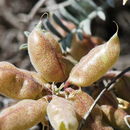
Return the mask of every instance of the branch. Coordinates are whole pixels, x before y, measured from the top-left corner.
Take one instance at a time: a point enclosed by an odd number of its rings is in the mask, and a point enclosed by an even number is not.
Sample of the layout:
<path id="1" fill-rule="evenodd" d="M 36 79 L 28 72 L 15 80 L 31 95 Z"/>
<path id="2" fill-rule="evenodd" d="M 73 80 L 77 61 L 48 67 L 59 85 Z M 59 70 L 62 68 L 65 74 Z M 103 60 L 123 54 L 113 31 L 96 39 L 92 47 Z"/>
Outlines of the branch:
<path id="1" fill-rule="evenodd" d="M 0 3 L 0 15 L 10 24 L 14 27 L 21 30 L 24 29 L 24 26 L 21 22 L 20 24 L 20 19 L 14 15 L 13 14 L 10 10 L 8 6 L 7 8 L 6 1 L 5 0 L 1 0 Z"/>
<path id="2" fill-rule="evenodd" d="M 103 80 L 104 78 L 107 79 L 111 79 L 117 76 L 121 71 L 109 71 L 103 76 Z M 128 72 L 123 75 L 129 77 L 130 77 L 130 72 Z"/>
<path id="3" fill-rule="evenodd" d="M 129 67 L 127 68 L 120 73 L 114 78 L 113 79 L 110 83 L 107 84 L 107 85 L 100 93 L 91 106 L 88 111 L 85 115 L 79 126 L 79 130 L 82 130 L 80 129 L 84 126 L 83 125 L 88 118 L 93 109 L 97 103 L 98 101 L 101 97 L 106 91 L 110 91 L 114 86 L 111 85 L 114 83 L 120 78 L 127 72 L 130 71 L 130 67 Z"/>
<path id="4" fill-rule="evenodd" d="M 27 23 L 33 19 L 35 15 L 38 11 L 41 6 L 47 1 L 45 0 L 39 0 L 34 6 L 31 10 L 29 14 L 28 15 L 22 14 L 21 15 L 21 19 L 22 21 Z"/>

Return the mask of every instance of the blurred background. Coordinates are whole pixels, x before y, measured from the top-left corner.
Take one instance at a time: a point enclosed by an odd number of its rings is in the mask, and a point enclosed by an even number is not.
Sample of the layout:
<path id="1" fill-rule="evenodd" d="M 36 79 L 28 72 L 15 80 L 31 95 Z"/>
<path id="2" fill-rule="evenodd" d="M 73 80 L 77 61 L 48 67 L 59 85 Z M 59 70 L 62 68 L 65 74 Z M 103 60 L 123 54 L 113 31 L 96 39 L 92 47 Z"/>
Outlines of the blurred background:
<path id="1" fill-rule="evenodd" d="M 85 30 L 93 36 L 97 36 L 101 38 L 106 41 L 114 34 L 116 30 L 116 25 L 112 22 L 115 21 L 119 26 L 119 36 L 121 43 L 121 53 L 120 57 L 118 61 L 114 67 L 114 69 L 121 70 L 125 69 L 126 67 L 130 66 L 130 0 L 129 0 L 125 6 L 122 5 L 122 0 L 75 0 L 79 5 L 85 9 L 83 10 L 78 7 L 77 3 L 73 4 L 74 0 L 38 0 L 0 0 L 0 61 L 7 61 L 17 66 L 17 67 L 29 70 L 34 70 L 30 62 L 27 50 L 21 50 L 19 49 L 22 44 L 27 43 L 27 38 L 24 33 L 25 30 L 31 32 L 40 19 L 41 15 L 46 12 L 52 12 L 56 14 L 61 20 L 65 19 L 74 24 L 71 24 L 76 28 L 78 27 L 77 22 L 78 21 L 82 22 L 85 18 L 89 21 L 91 15 L 93 17 L 90 22 L 88 22 L 85 26 L 87 30 Z M 0 95 L 0 109 L 1 109 L 16 101 L 6 98 Z M 50 18 L 50 23 L 46 23 L 46 24 L 53 33 L 56 34 L 55 30 L 58 26 L 53 23 Z M 71 30 L 69 24 L 66 24 L 67 27 Z M 85 17 L 86 18 L 80 16 L 84 16 L 84 10 L 85 10 Z M 40 129 L 36 127 L 32 129 Z M 61 39 L 60 35 L 58 39 Z M 52 26 L 50 24 L 51 22 Z M 95 14 L 96 11 L 96 16 Z"/>
<path id="2" fill-rule="evenodd" d="M 67 7 L 69 5 L 68 9 L 72 5 L 70 4 L 67 5 L 65 0 L 21 0 L 0 0 L 0 61 L 8 61 L 14 64 L 18 67 L 28 69 L 28 70 L 33 69 L 30 62 L 27 51 L 25 50 L 20 51 L 19 49 L 20 45 L 27 42 L 27 39 L 25 35 L 24 36 L 24 31 L 31 31 L 36 24 L 39 20 L 41 15 L 46 11 L 51 12 L 55 12 L 58 16 L 64 18 L 60 14 L 59 8 L 60 6 L 58 5 L 62 5 Z M 117 22 L 119 26 L 119 35 L 121 42 L 121 54 L 120 59 L 116 65 L 115 68 L 120 70 L 125 68 L 125 67 L 129 66 L 130 53 L 130 2 L 129 0 L 125 6 L 122 5 L 122 0 L 108 0 L 104 1 L 100 0 L 96 1 L 97 0 L 93 1 L 97 6 L 102 6 L 105 2 L 106 4 L 103 10 L 105 14 L 106 20 L 103 20 L 98 17 L 94 17 L 94 18 L 91 23 L 91 27 L 92 35 L 101 37 L 102 39 L 107 40 L 113 35 L 116 29 L 114 24 L 113 21 Z M 78 14 L 74 12 L 72 15 Z M 85 0 L 81 0 L 81 2 Z M 87 6 L 86 4 L 86 8 L 88 8 Z"/>

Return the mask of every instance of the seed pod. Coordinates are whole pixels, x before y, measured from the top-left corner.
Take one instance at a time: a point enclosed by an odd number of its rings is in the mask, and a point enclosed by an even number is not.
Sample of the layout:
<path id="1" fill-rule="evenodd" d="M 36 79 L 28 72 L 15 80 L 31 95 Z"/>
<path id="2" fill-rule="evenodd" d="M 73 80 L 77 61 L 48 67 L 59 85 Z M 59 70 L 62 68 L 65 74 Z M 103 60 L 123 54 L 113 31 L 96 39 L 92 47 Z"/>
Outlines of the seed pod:
<path id="1" fill-rule="evenodd" d="M 72 70 L 69 77 L 68 82 L 75 85 L 83 87 L 91 85 L 92 83 L 96 81 L 104 75 L 112 66 L 116 61 L 119 56 L 120 48 L 119 39 L 116 32 L 108 42 L 102 45 L 100 45 L 92 49 L 87 55 L 83 57 L 80 61 Z"/>
<path id="2" fill-rule="evenodd" d="M 36 100 L 27 99 L 22 101 L 21 101 L 18 103 L 10 107 L 3 110 L 0 114 L 0 130 L 24 130 L 29 128 L 39 123 L 44 120 L 46 112 L 46 108 L 48 103 L 47 103 L 46 99 L 43 98 L 36 101 Z"/>
<path id="3" fill-rule="evenodd" d="M 70 101 L 69 101 L 65 99 L 60 97 L 54 96 L 50 103 L 48 104 L 47 109 L 47 114 L 50 122 L 52 126 L 55 130 L 77 130 L 78 126 L 78 123 L 74 109 Z"/>
<path id="4" fill-rule="evenodd" d="M 72 40 L 72 43 L 70 52 L 73 58 L 77 60 L 78 62 L 81 58 L 81 57 L 85 56 L 89 51 L 97 45 L 104 43 L 103 42 L 103 40 L 97 37 L 91 36 L 84 34 L 83 35 L 83 40 L 78 39 L 78 37 L 75 33 Z"/>
<path id="5" fill-rule="evenodd" d="M 32 76 L 32 73 L 25 70 L 18 69 L 13 65 L 7 62 L 0 62 L 0 93 L 10 97 L 12 98 L 19 99 L 26 99 L 30 98 L 31 99 L 35 99 L 38 95 L 39 97 L 39 95 L 44 88 L 43 86 L 38 83 L 36 79 Z M 33 74 L 34 76 L 34 73 Z"/>
<path id="6" fill-rule="evenodd" d="M 61 51 L 60 47 L 58 43 L 55 39 L 53 35 L 49 32 L 45 31 L 42 31 L 40 28 L 41 24 L 41 20 L 39 23 L 33 30 L 30 34 L 28 38 L 28 50 L 31 62 L 36 70 L 43 78 L 44 79 L 48 82 L 59 82 L 63 81 L 68 77 L 70 70 L 68 70 L 69 67 L 69 69 L 73 67 L 72 63 L 71 63 L 65 59 L 64 58 L 61 52 Z M 62 59 L 64 59 L 64 62 L 63 61 Z"/>
<path id="7" fill-rule="evenodd" d="M 104 113 L 106 118 L 113 127 L 118 130 L 129 130 L 129 129 L 124 120 L 124 118 L 127 114 L 128 115 L 124 110 L 119 108 L 118 109 L 111 107 L 113 106 L 106 105 L 102 105 L 101 107 Z M 129 124 L 130 123 L 130 119 L 128 119 Z"/>
<path id="8" fill-rule="evenodd" d="M 84 116 L 88 110 L 89 110 L 91 106 L 94 101 L 91 96 L 90 96 L 86 93 L 82 91 L 81 91 L 77 93 L 76 92 L 75 90 L 70 90 L 72 91 L 71 94 L 74 95 L 71 99 L 69 99 L 72 103 L 74 106 L 79 122 L 81 122 L 81 121 L 84 117 Z M 87 120 L 87 123 L 84 124 L 82 128 L 82 130 L 96 130 L 94 129 L 99 130 L 112 130 L 112 128 L 106 125 L 104 125 L 104 121 L 102 124 L 102 112 L 99 106 L 97 104 L 96 107 L 95 107 Z"/>

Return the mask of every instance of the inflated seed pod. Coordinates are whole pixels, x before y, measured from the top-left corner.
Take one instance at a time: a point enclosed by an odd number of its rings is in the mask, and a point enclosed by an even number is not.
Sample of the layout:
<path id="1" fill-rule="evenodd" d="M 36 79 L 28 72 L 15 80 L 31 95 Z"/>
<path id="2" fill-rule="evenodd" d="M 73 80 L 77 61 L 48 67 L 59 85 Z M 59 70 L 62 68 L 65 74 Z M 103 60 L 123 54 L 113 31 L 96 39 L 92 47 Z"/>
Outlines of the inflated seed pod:
<path id="1" fill-rule="evenodd" d="M 90 108 L 92 104 L 94 101 L 91 96 L 90 96 L 86 93 L 82 91 L 80 91 L 76 92 L 76 91 L 70 88 L 66 88 L 68 89 L 67 91 L 72 95 L 74 95 L 69 99 L 67 99 L 71 101 L 74 106 L 79 122 L 81 122 L 81 121 L 84 117 L 84 116 Z M 84 124 L 82 128 L 82 130 L 114 130 L 106 124 L 105 125 L 102 119 L 103 116 L 101 115 L 103 115 L 101 110 L 99 106 L 97 104 L 91 113 L 88 119 L 87 118 L 87 123 Z"/>
<path id="2" fill-rule="evenodd" d="M 78 126 L 78 122 L 75 111 L 74 112 L 74 108 L 70 101 L 66 100 L 66 99 L 56 96 L 55 95 L 49 104 L 48 103 L 47 110 L 47 114 L 50 122 L 52 126 L 55 130 L 77 130 Z"/>
<path id="3" fill-rule="evenodd" d="M 73 37 L 71 45 L 70 55 L 71 53 L 72 57 L 78 61 L 82 58 L 81 57 L 85 56 L 91 49 L 98 45 L 103 43 L 103 40 L 101 38 L 87 35 L 85 34 L 83 34 L 83 40 L 80 40 L 77 35 L 78 34 L 74 34 Z"/>
<path id="4" fill-rule="evenodd" d="M 41 122 L 43 122 L 43 121 L 45 117 L 46 112 L 46 108 L 48 103 L 46 100 L 47 99 L 42 98 L 38 100 L 36 100 L 26 99 L 21 101 L 18 103 L 10 107 L 3 110 L 0 114 L 0 130 L 24 130 L 30 128 L 35 125 Z"/>
<path id="5" fill-rule="evenodd" d="M 36 77 L 37 73 L 36 75 L 35 71 L 32 76 L 32 72 L 31 72 L 24 70 L 16 68 L 15 66 L 7 62 L 0 62 L 0 93 L 6 96 L 17 99 L 34 99 L 38 97 L 41 92 L 44 88 L 44 86 L 38 83 L 36 79 L 33 77 L 34 73 L 35 73 L 35 78 Z"/>
<path id="6" fill-rule="evenodd" d="M 33 30 L 30 34 L 28 38 L 28 50 L 31 62 L 36 70 L 42 77 L 44 79 L 48 82 L 59 82 L 63 81 L 68 77 L 70 70 L 68 70 L 69 67 L 69 69 L 73 67 L 72 63 L 65 59 L 64 58 L 62 54 L 61 49 L 58 43 L 55 39 L 53 35 L 49 32 L 45 31 L 42 31 L 40 27 L 42 23 L 41 24 L 41 20 L 36 27 Z"/>
<path id="7" fill-rule="evenodd" d="M 68 83 L 83 87 L 88 86 L 95 82 L 96 81 L 104 75 L 112 66 L 116 61 L 119 56 L 120 50 L 120 44 L 118 36 L 116 32 L 111 38 L 110 40 L 102 45 L 100 45 L 92 49 L 87 55 L 82 58 L 78 64 L 74 67 L 73 68 L 68 79 Z"/>
<path id="8" fill-rule="evenodd" d="M 110 125 L 111 125 L 117 130 L 129 130 L 129 129 L 124 119 L 125 116 L 128 115 L 123 109 L 119 108 L 117 109 L 111 106 L 107 105 L 103 105 L 101 106 L 103 113 L 104 111 L 105 118 L 109 121 Z M 128 117 L 128 121 L 130 124 L 130 120 Z"/>

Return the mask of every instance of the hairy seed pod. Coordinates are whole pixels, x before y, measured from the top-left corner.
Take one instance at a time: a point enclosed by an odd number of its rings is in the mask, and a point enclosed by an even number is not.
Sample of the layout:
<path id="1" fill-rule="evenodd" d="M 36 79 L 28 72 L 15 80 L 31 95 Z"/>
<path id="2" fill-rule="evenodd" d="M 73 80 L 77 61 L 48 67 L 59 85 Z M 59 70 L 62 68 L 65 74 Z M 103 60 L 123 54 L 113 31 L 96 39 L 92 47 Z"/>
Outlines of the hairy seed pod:
<path id="1" fill-rule="evenodd" d="M 55 39 L 53 35 L 49 32 L 45 31 L 42 31 L 40 28 L 41 24 L 41 20 L 39 23 L 33 30 L 30 34 L 28 38 L 28 50 L 31 62 L 36 70 L 43 78 L 44 79 L 48 82 L 59 82 L 63 81 L 68 77 L 70 70 L 73 66 L 68 60 L 64 58 L 62 54 L 61 49 L 58 43 Z"/>
<path id="2" fill-rule="evenodd" d="M 78 37 L 75 33 L 72 40 L 70 53 L 72 56 L 72 57 L 78 61 L 82 58 L 81 57 L 85 56 L 91 49 L 98 45 L 103 43 L 103 40 L 102 39 L 97 37 L 91 36 L 84 34 L 83 35 L 83 40 L 78 39 Z"/>
<path id="3" fill-rule="evenodd" d="M 92 104 L 94 101 L 91 96 L 90 96 L 86 93 L 82 91 L 80 91 L 76 92 L 76 91 L 70 88 L 66 88 L 68 89 L 67 91 L 72 95 L 74 95 L 68 100 L 71 101 L 75 109 L 77 115 L 77 119 L 78 119 L 80 123 L 81 121 L 84 117 L 84 116 L 90 108 Z M 91 113 L 88 119 L 87 118 L 87 123 L 84 124 L 82 128 L 82 130 L 114 130 L 106 124 L 104 126 L 104 122 L 102 122 L 102 112 L 99 106 L 97 104 Z"/>
<path id="4" fill-rule="evenodd" d="M 112 66 L 116 61 L 119 56 L 120 50 L 120 44 L 119 39 L 116 32 L 109 41 L 92 49 L 87 55 L 83 57 L 80 61 L 72 70 L 69 77 L 68 82 L 69 83 L 79 86 L 83 87 L 91 85 L 92 83 L 96 81 L 104 75 Z"/>
<path id="5" fill-rule="evenodd" d="M 125 121 L 124 118 L 127 114 L 128 115 L 124 110 L 119 108 L 118 109 L 111 107 L 113 106 L 106 105 L 102 105 L 101 107 L 103 112 L 104 112 L 105 117 L 114 128 L 118 130 L 129 130 L 128 126 L 127 126 Z M 128 118 L 129 119 L 128 121 L 130 124 L 130 119 Z"/>
<path id="6" fill-rule="evenodd" d="M 33 76 L 31 72 L 24 70 L 16 68 L 15 66 L 7 62 L 0 62 L 0 93 L 4 95 L 8 96 L 12 98 L 19 99 L 34 99 L 38 97 L 41 92 L 44 88 L 45 87 L 41 85 L 37 82 L 36 78 L 33 77 L 34 73 L 33 72 Z M 36 77 L 36 72 L 35 75 Z"/>
<path id="7" fill-rule="evenodd" d="M 30 128 L 35 125 L 39 123 L 44 120 L 46 112 L 46 108 L 48 103 L 46 100 L 47 99 L 42 98 L 40 99 L 36 101 L 37 100 L 26 99 L 10 107 L 3 110 L 0 114 L 0 130 L 24 130 Z"/>
<path id="8" fill-rule="evenodd" d="M 76 116 L 76 112 L 75 114 L 74 108 L 71 103 L 71 102 L 65 99 L 60 97 L 54 96 L 50 103 L 48 104 L 47 109 L 47 114 L 50 122 L 52 126 L 55 130 L 77 130 L 78 126 L 78 122 Z"/>

